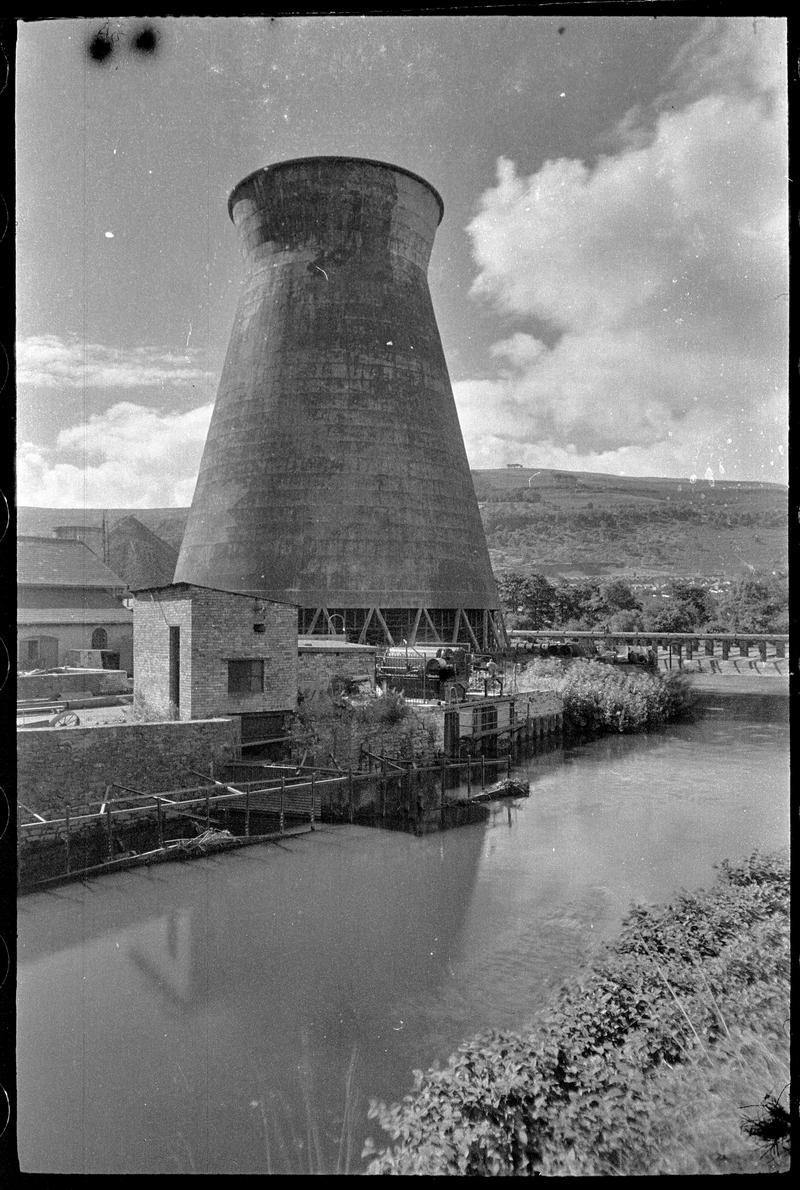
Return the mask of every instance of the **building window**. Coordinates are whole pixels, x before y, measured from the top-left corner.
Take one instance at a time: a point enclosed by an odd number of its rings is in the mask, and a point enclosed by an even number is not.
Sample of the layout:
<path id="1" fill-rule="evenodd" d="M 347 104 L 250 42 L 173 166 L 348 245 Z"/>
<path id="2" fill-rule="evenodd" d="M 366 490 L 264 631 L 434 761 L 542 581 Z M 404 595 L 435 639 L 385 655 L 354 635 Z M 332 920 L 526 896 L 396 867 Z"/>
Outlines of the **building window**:
<path id="1" fill-rule="evenodd" d="M 228 660 L 228 694 L 241 694 L 262 693 L 264 689 L 264 660 Z"/>
<path id="2" fill-rule="evenodd" d="M 97 628 L 93 631 L 91 641 L 91 649 L 106 649 L 108 644 L 108 637 L 107 632 L 103 627 Z"/>

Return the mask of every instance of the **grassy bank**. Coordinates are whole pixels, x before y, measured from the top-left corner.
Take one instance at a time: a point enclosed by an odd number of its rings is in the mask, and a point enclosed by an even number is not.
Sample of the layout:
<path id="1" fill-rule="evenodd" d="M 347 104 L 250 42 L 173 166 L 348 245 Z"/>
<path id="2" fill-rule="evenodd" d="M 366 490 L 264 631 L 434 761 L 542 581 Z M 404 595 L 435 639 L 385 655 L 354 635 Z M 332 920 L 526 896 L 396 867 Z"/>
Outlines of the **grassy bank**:
<path id="1" fill-rule="evenodd" d="M 552 689 L 560 694 L 564 702 L 564 735 L 573 739 L 583 739 L 610 732 L 635 732 L 655 729 L 686 714 L 691 704 L 692 698 L 688 679 L 679 672 L 664 675 L 642 671 L 623 670 L 602 662 L 577 660 L 569 663 L 556 660 L 532 660 L 521 674 L 520 688 Z"/>
<path id="2" fill-rule="evenodd" d="M 392 1142 L 380 1151 L 370 1142 L 370 1174 L 583 1175 L 762 1173 L 788 1169 L 787 1123 L 789 1068 L 789 857 L 754 855 L 742 863 L 722 863 L 714 886 L 657 908 L 636 907 L 628 914 L 617 940 L 596 959 L 581 981 L 566 988 L 531 1031 L 492 1033 L 466 1042 L 443 1069 L 416 1073 L 414 1092 L 398 1105 L 373 1104 L 370 1111 Z"/>

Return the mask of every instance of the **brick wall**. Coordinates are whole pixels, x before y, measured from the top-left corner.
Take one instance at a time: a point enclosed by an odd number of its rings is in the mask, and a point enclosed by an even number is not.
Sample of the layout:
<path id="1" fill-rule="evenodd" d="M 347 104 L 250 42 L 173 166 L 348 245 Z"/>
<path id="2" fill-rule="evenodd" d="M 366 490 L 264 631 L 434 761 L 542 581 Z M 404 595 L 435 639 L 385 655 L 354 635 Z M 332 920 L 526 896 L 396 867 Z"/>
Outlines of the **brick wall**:
<path id="1" fill-rule="evenodd" d="M 102 799 L 107 785 L 113 780 L 143 792 L 156 792 L 202 784 L 199 779 L 186 772 L 187 767 L 208 774 L 212 762 L 216 770 L 239 756 L 240 733 L 238 720 L 218 719 L 203 721 L 129 724 L 58 729 L 31 729 L 17 732 L 17 781 L 20 800 L 36 811 L 61 809 L 66 803 L 73 807 Z"/>
<path id="2" fill-rule="evenodd" d="M 191 718 L 191 667 L 192 607 L 187 588 L 172 590 L 165 588 L 135 596 L 133 609 L 134 621 L 133 657 L 134 661 L 134 706 L 139 710 L 147 709 L 155 714 L 168 714 L 170 709 L 169 682 L 169 627 L 180 628 L 180 718 L 185 719 Z"/>
<path id="3" fill-rule="evenodd" d="M 196 716 L 289 710 L 296 707 L 298 662 L 297 647 L 297 610 L 293 607 L 195 587 L 193 591 L 192 650 L 192 715 Z M 264 660 L 264 692 L 247 694 L 228 693 L 228 659 Z M 264 632 L 256 633 L 253 626 L 263 624 Z"/>
<path id="4" fill-rule="evenodd" d="M 169 711 L 169 627 L 180 627 L 180 719 L 258 712 L 295 710 L 297 694 L 297 613 L 294 607 L 182 584 L 139 593 L 134 603 L 135 706 L 147 706 L 161 714 Z M 264 660 L 264 692 L 242 694 L 228 693 L 228 660 Z M 255 632 L 254 624 L 263 625 L 263 632 Z"/>

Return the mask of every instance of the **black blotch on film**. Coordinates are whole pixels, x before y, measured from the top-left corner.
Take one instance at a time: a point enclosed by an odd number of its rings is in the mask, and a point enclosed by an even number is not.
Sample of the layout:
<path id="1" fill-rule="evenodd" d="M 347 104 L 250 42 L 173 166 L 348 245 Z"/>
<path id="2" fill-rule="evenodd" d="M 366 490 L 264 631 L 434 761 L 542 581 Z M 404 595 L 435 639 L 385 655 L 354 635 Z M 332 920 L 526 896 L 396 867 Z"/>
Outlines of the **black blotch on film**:
<path id="1" fill-rule="evenodd" d="M 132 45 L 135 50 L 145 55 L 154 54 L 158 46 L 158 34 L 155 29 L 149 26 L 145 26 L 136 33 L 132 40 Z"/>
<path id="2" fill-rule="evenodd" d="M 119 36 L 111 33 L 108 26 L 104 26 L 92 36 L 87 45 L 87 53 L 91 60 L 99 64 L 106 63 L 115 51 L 115 43 L 119 40 Z M 129 46 L 133 52 L 147 56 L 153 55 L 157 51 L 159 38 L 158 32 L 152 26 L 146 25 L 136 31 L 129 39 Z"/>
<path id="3" fill-rule="evenodd" d="M 94 61 L 98 63 L 104 62 L 113 52 L 113 41 L 107 30 L 103 29 L 94 35 L 88 43 L 87 50 L 89 57 Z"/>

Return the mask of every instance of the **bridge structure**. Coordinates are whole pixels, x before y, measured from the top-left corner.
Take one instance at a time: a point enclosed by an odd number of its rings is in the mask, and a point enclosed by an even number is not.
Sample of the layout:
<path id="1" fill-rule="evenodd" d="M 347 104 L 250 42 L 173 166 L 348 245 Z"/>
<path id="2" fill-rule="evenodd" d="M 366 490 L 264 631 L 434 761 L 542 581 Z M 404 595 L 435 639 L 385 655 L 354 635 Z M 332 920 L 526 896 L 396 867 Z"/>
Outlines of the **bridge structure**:
<path id="1" fill-rule="evenodd" d="M 601 652 L 612 652 L 621 647 L 655 648 L 660 665 L 665 668 L 685 668 L 687 661 L 702 669 L 705 661 L 710 672 L 743 672 L 737 661 L 747 661 L 746 670 L 760 674 L 754 663 L 769 665 L 772 673 L 787 674 L 787 656 L 788 634 L 774 633 L 724 633 L 699 631 L 695 633 L 668 633 L 648 631 L 630 632 L 616 632 L 605 630 L 548 630 L 511 630 L 508 635 L 512 646 L 527 643 L 541 645 L 574 642 L 592 644 Z M 724 669 L 720 663 L 728 663 Z"/>

